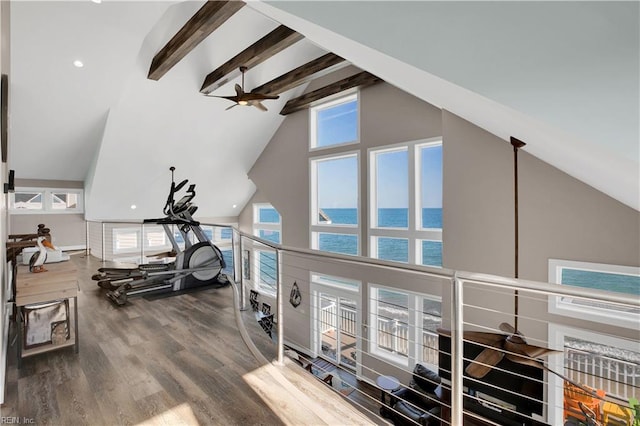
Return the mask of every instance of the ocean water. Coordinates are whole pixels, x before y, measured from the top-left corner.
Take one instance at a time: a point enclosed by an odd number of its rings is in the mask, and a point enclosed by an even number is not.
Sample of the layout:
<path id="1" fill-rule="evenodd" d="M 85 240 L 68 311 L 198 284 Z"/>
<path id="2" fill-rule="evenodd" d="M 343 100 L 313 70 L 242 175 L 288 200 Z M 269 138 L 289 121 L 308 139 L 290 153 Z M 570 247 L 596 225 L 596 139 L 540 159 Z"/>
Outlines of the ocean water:
<path id="1" fill-rule="evenodd" d="M 357 237 L 352 235 L 343 235 L 324 233 L 319 235 L 319 249 L 338 253 L 355 255 L 357 251 Z M 408 240 L 399 238 L 378 238 L 378 259 L 408 262 Z M 377 228 L 408 228 L 408 208 L 380 208 L 378 212 Z M 323 208 L 323 212 L 333 224 L 346 225 L 357 225 L 357 208 L 341 208 L 337 209 Z M 422 264 L 433 266 L 442 266 L 442 242 L 422 240 Z M 422 228 L 442 228 L 442 208 L 423 208 L 421 220 Z"/>

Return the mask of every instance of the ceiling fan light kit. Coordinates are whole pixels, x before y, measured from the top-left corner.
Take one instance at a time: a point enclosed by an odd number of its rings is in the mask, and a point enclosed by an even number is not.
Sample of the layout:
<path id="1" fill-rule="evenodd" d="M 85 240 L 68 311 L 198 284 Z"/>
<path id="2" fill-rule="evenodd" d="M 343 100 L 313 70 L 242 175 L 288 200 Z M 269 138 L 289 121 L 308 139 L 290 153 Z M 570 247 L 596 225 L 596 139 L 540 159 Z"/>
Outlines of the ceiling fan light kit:
<path id="1" fill-rule="evenodd" d="M 249 68 L 242 66 L 239 68 L 242 75 L 242 85 L 236 84 L 235 86 L 236 96 L 218 96 L 205 94 L 204 96 L 222 98 L 234 102 L 234 104 L 225 109 L 228 110 L 236 106 L 253 106 L 264 112 L 268 110 L 262 103 L 263 100 L 274 100 L 280 97 L 277 95 L 270 95 L 254 92 L 245 92 L 244 87 L 244 79 L 245 73 Z"/>

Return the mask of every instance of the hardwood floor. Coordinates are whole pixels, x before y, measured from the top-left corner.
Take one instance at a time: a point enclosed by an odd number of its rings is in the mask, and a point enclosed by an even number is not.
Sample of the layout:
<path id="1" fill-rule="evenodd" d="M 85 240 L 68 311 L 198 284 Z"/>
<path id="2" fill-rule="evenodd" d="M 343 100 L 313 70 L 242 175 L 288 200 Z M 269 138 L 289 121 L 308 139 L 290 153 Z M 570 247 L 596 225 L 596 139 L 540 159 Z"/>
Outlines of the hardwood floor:
<path id="1" fill-rule="evenodd" d="M 71 257 L 80 272 L 79 314 L 80 346 L 78 355 L 69 347 L 24 359 L 21 370 L 16 367 L 16 342 L 10 347 L 5 402 L 1 410 L 2 417 L 19 417 L 24 424 L 30 418 L 35 424 L 68 425 L 160 424 L 166 425 L 251 424 L 371 424 L 371 420 L 355 410 L 335 393 L 296 366 L 277 367 L 270 363 L 260 364 L 251 354 L 241 339 L 234 317 L 231 288 L 211 289 L 150 301 L 138 297 L 125 307 L 115 308 L 90 277 L 102 264 L 97 260 L 76 255 Z M 257 328 L 249 331 L 261 349 L 273 348 L 268 338 Z"/>

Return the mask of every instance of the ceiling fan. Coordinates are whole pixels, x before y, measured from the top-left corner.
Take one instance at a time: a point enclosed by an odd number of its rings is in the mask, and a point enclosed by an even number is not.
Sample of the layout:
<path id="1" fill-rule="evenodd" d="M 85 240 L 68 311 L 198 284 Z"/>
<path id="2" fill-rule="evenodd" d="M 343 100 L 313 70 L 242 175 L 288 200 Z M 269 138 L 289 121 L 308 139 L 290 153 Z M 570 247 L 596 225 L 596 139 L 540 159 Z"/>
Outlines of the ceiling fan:
<path id="1" fill-rule="evenodd" d="M 242 85 L 236 84 L 235 85 L 236 96 L 224 96 L 206 95 L 204 96 L 223 98 L 236 103 L 225 109 L 228 110 L 238 105 L 243 106 L 253 106 L 263 111 L 267 111 L 267 108 L 263 105 L 261 101 L 266 100 L 274 100 L 280 97 L 276 95 L 271 95 L 249 92 L 244 92 L 244 75 L 248 68 L 241 65 L 240 70 L 242 74 Z"/>
<path id="2" fill-rule="evenodd" d="M 485 346 L 485 347 L 466 368 L 465 371 L 469 376 L 480 379 L 486 375 L 505 358 L 515 363 L 532 366 L 543 369 L 547 369 L 545 365 L 538 359 L 549 354 L 559 352 L 554 350 L 533 345 L 528 344 L 523 335 L 508 323 L 502 323 L 498 326 L 503 333 L 498 333 L 467 331 L 463 332 L 464 339 Z M 450 331 L 442 329 L 438 329 L 439 333 L 450 336 Z"/>

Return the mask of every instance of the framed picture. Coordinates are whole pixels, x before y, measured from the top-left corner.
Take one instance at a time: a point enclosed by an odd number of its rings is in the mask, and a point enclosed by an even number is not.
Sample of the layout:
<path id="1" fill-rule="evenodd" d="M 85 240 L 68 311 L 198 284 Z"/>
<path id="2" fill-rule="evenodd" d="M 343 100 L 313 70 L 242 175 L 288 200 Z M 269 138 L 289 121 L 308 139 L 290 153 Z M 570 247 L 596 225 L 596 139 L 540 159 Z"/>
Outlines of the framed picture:
<path id="1" fill-rule="evenodd" d="M 251 269 L 250 254 L 250 250 L 244 250 L 242 254 L 243 275 L 243 279 L 248 280 L 252 279 L 251 278 Z"/>

